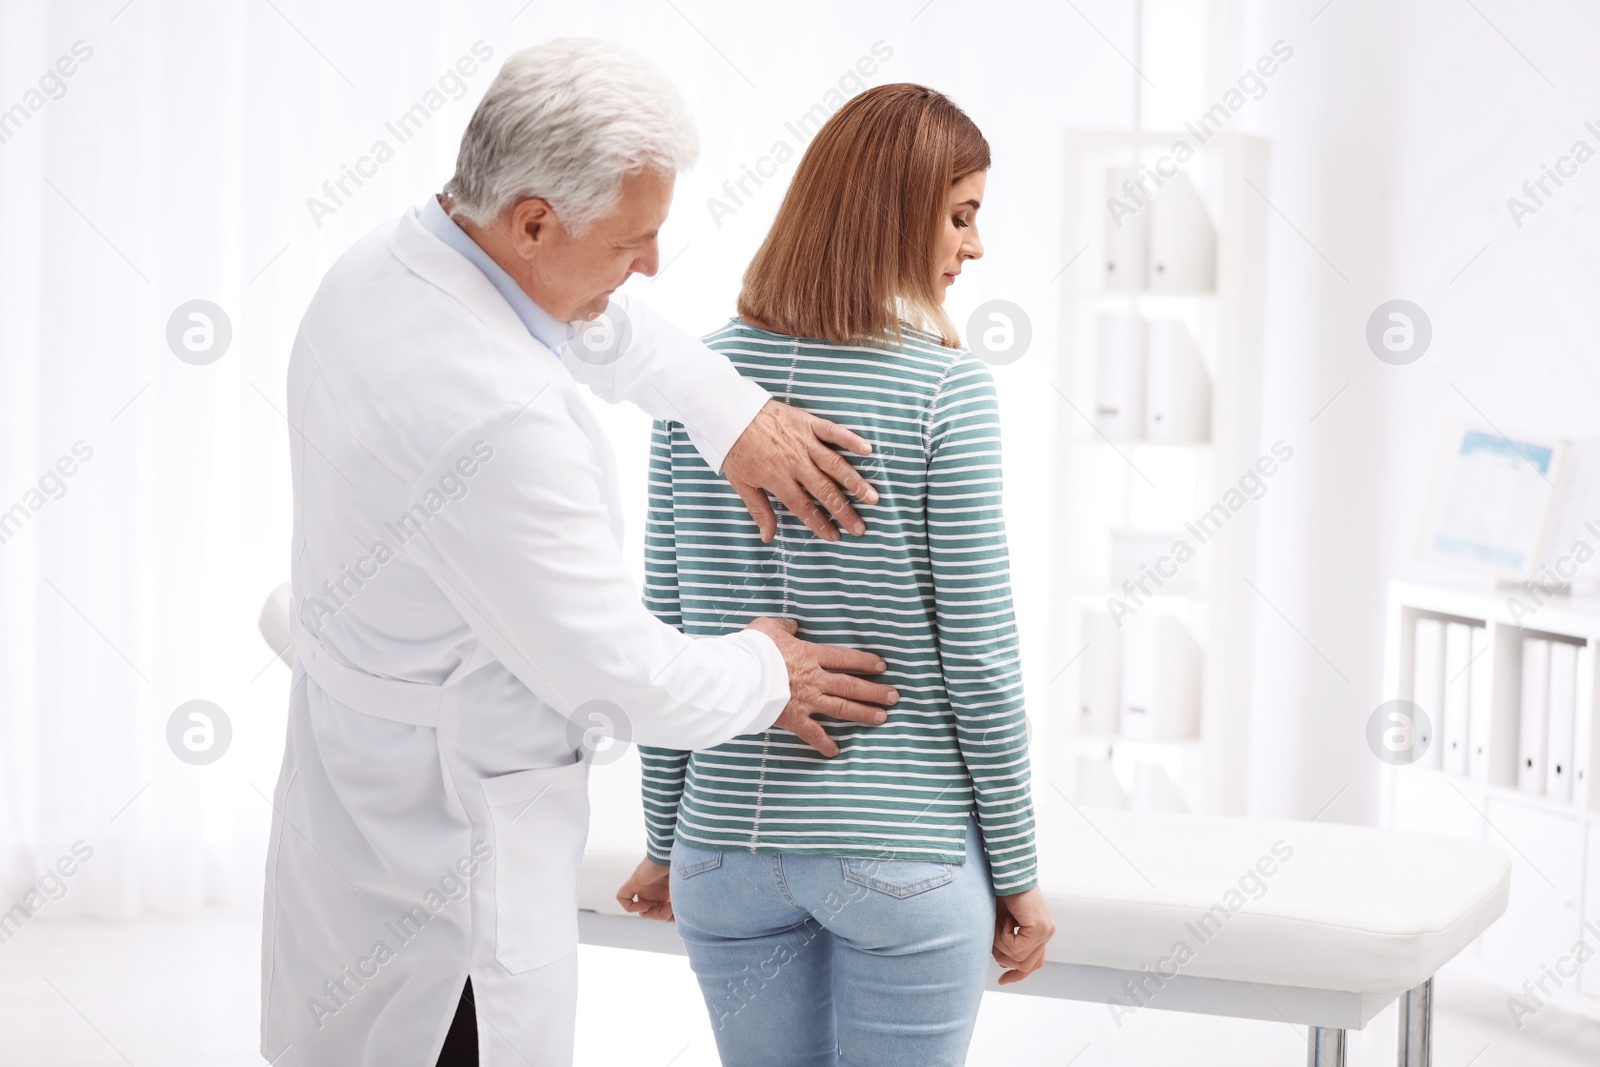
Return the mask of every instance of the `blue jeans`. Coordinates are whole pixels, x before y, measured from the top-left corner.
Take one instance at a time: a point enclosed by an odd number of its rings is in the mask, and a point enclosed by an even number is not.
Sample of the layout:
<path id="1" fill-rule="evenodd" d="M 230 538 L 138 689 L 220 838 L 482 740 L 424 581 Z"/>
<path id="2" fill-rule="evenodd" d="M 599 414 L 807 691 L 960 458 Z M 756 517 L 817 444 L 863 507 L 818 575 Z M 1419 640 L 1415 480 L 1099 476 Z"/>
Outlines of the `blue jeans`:
<path id="1" fill-rule="evenodd" d="M 990 962 L 996 905 L 976 822 L 968 821 L 965 864 L 699 850 L 677 841 L 673 847 L 670 889 L 677 926 L 705 998 L 723 1067 L 928 1067 L 964 1064 Z"/>

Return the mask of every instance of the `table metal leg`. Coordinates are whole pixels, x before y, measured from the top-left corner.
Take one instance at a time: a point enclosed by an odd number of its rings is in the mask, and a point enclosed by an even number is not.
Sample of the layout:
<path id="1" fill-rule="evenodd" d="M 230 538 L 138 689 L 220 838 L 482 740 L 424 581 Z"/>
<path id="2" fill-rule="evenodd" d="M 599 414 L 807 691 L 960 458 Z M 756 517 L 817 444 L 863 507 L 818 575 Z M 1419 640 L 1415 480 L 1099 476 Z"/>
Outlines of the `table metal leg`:
<path id="1" fill-rule="evenodd" d="M 1401 995 L 1398 1001 L 1399 1010 L 1397 1067 L 1431 1067 L 1431 1030 L 1432 980 L 1431 976 L 1427 981 Z"/>
<path id="2" fill-rule="evenodd" d="M 1346 1067 L 1346 1030 L 1313 1026 L 1309 1029 L 1307 1067 Z"/>

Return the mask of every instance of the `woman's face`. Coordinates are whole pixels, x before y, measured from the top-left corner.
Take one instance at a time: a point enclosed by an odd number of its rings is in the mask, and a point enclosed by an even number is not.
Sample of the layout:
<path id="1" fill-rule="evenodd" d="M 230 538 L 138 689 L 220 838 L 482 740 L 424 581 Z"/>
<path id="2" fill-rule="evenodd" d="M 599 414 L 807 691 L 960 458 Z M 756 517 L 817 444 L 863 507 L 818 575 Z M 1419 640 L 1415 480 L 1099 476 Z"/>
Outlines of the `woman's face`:
<path id="1" fill-rule="evenodd" d="M 983 249 L 978 234 L 976 217 L 985 189 L 986 171 L 978 171 L 963 177 L 952 185 L 947 196 L 943 224 L 936 239 L 935 254 L 940 274 L 938 291 L 942 299 L 959 274 L 965 261 L 982 257 Z"/>

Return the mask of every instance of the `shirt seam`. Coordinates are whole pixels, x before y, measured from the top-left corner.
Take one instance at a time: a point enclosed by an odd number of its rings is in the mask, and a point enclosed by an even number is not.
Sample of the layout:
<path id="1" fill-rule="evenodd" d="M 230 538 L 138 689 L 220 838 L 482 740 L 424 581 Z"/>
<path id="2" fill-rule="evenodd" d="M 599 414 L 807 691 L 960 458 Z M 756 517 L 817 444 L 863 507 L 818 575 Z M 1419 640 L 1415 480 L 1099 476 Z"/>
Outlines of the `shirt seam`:
<path id="1" fill-rule="evenodd" d="M 780 505 L 774 509 L 775 532 L 782 584 L 782 602 L 779 617 L 790 618 L 791 594 L 788 560 L 788 542 L 784 530 L 784 510 Z M 750 847 L 753 853 L 759 845 L 760 825 L 765 797 L 765 785 L 770 743 L 770 731 L 764 731 L 756 788 L 755 806 L 752 818 Z M 783 401 L 786 405 L 792 401 L 794 381 L 799 357 L 799 341 L 794 341 L 791 346 L 791 358 L 789 372 L 786 380 Z"/>
<path id="2" fill-rule="evenodd" d="M 959 350 L 947 364 L 936 383 L 930 398 L 928 406 L 924 414 L 923 429 L 923 442 L 925 455 L 930 462 L 933 449 L 932 439 L 934 416 L 941 395 L 947 381 L 961 357 Z"/>

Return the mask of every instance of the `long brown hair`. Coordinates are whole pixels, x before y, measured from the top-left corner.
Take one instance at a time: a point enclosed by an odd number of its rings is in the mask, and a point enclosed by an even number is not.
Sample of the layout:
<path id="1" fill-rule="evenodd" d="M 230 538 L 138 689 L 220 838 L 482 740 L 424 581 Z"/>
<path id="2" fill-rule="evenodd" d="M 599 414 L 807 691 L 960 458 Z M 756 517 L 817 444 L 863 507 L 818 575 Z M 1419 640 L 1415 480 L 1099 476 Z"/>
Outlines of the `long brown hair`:
<path id="1" fill-rule="evenodd" d="M 871 88 L 850 99 L 822 126 L 804 153 L 769 233 L 745 272 L 737 307 L 741 317 L 790 336 L 822 338 L 837 346 L 892 337 L 899 343 L 902 316 L 941 335 L 943 345 L 955 347 L 960 340 L 942 307 L 932 259 L 949 189 L 956 181 L 990 166 L 990 147 L 972 120 L 946 96 L 919 84 L 897 83 Z"/>

